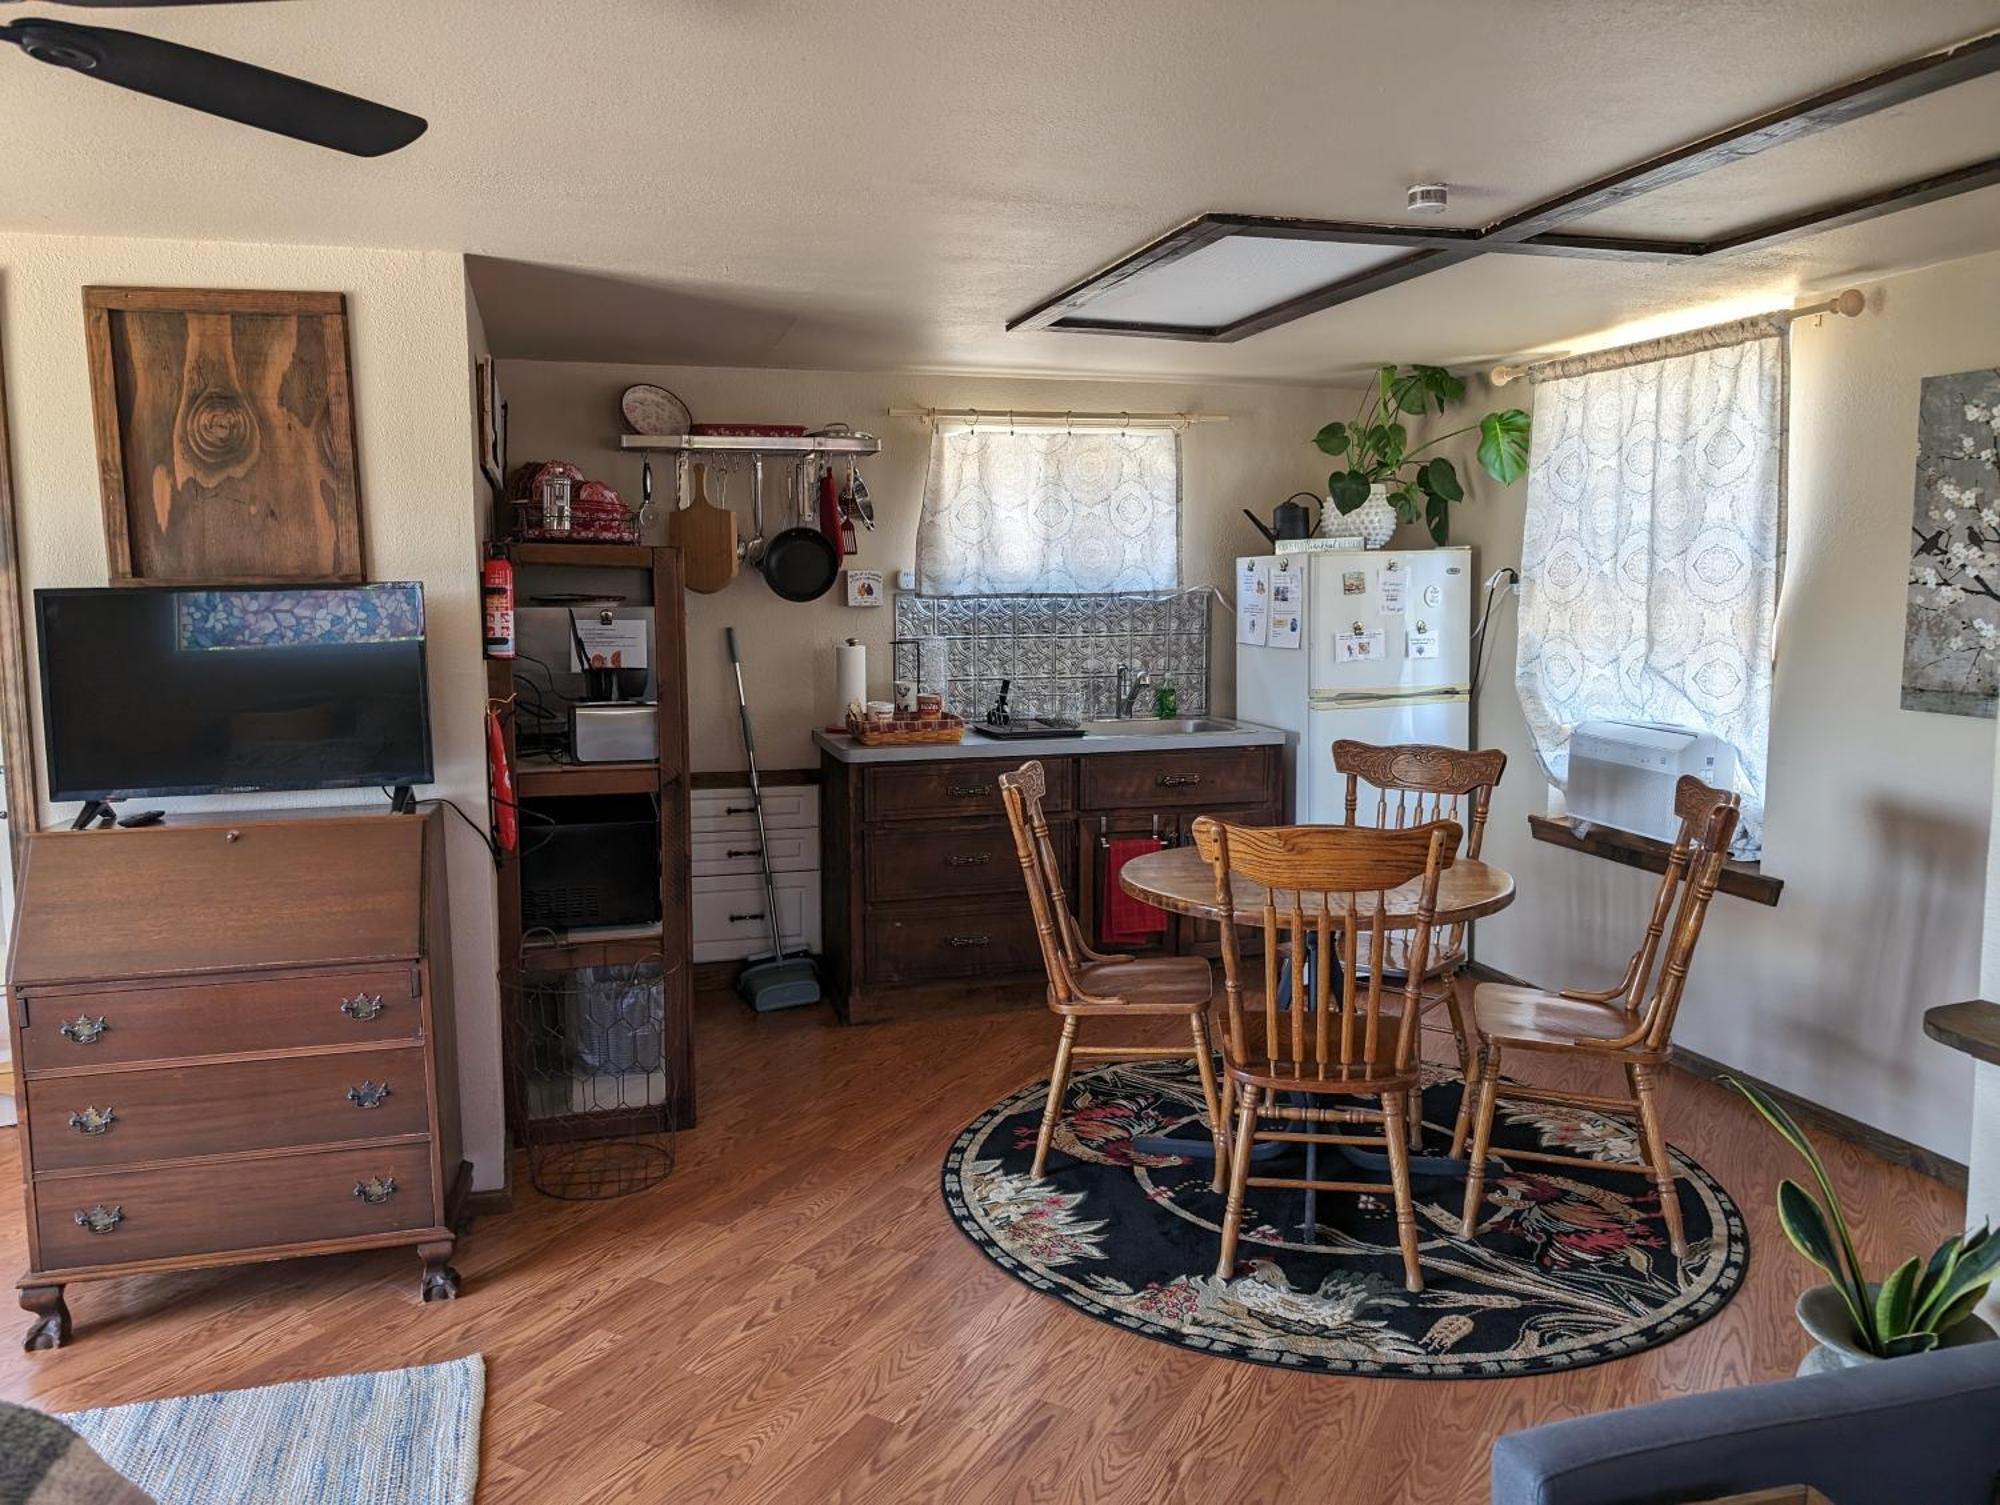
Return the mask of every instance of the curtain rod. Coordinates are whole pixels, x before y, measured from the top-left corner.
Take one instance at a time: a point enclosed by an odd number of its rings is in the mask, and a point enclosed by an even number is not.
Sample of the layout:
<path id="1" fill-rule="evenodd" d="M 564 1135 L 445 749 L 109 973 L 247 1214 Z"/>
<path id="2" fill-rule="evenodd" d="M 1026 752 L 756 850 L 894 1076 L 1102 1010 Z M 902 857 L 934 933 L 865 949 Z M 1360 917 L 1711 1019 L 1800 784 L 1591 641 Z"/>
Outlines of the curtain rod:
<path id="1" fill-rule="evenodd" d="M 887 410 L 890 417 L 915 418 L 931 424 L 939 422 L 971 422 L 1061 424 L 1080 422 L 1093 425 L 1150 426 L 1167 425 L 1182 427 L 1206 423 L 1227 423 L 1231 416 L 1226 414 L 1193 412 L 1102 412 L 1071 410 L 1036 410 L 912 407 L 893 407 Z"/>
<path id="2" fill-rule="evenodd" d="M 1865 295 L 1857 289 L 1848 288 L 1830 298 L 1787 310 L 1773 310 L 1767 317 L 1787 323 L 1806 317 L 1830 313 L 1846 317 L 1858 317 L 1865 309 Z M 1561 352 L 1530 362 L 1511 365 L 1497 365 L 1490 370 L 1489 379 L 1494 386 L 1503 386 L 1568 357 L 1569 352 Z"/>

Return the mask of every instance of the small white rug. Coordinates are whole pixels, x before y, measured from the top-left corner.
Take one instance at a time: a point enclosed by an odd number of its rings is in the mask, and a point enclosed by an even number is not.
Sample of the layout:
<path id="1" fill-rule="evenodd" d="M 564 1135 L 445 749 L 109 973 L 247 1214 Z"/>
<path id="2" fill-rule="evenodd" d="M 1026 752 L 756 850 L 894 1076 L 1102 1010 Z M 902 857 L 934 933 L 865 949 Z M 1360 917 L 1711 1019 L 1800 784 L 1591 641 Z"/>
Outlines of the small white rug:
<path id="1" fill-rule="evenodd" d="M 471 1505 L 477 1476 L 484 1382 L 483 1357 L 475 1355 L 439 1364 L 151 1401 L 65 1414 L 61 1417 L 109 1463 L 162 1505 Z"/>

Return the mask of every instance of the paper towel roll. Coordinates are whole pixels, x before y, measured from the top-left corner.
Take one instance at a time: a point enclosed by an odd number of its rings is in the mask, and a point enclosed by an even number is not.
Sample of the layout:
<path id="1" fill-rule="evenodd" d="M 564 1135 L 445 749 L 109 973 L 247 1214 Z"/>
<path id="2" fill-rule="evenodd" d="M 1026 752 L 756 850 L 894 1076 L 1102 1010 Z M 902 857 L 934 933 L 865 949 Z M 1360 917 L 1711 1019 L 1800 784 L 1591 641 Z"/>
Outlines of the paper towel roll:
<path id="1" fill-rule="evenodd" d="M 836 645 L 837 714 L 843 716 L 850 705 L 857 703 L 865 704 L 867 699 L 867 650 L 865 645 L 851 639 Z"/>

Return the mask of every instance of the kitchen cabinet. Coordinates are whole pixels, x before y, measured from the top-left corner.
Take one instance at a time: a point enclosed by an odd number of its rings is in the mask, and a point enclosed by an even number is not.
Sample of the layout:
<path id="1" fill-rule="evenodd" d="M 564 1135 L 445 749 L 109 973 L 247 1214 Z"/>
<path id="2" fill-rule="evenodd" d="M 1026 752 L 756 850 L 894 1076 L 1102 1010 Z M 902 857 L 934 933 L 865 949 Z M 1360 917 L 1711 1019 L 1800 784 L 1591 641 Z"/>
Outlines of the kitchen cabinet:
<path id="1" fill-rule="evenodd" d="M 859 1023 L 917 1011 L 941 993 L 962 992 L 968 981 L 1029 985 L 1043 976 L 1039 946 L 997 780 L 1033 756 L 1043 762 L 1048 788 L 1044 806 L 1071 905 L 1093 942 L 1103 934 L 1109 842 L 1123 836 L 1157 837 L 1168 846 L 1190 841 L 1194 820 L 1207 813 L 1251 824 L 1275 824 L 1283 807 L 1282 749 L 1278 735 L 1248 729 L 1243 743 L 1185 746 L 1162 736 L 1145 750 L 1093 750 L 1087 741 L 1018 749 L 1017 755 L 983 757 L 962 746 L 875 762 L 845 739 L 822 738 L 820 849 L 826 985 L 841 1018 Z M 1214 925 L 1171 916 L 1157 936 L 1115 944 L 1125 954 L 1216 952 Z"/>

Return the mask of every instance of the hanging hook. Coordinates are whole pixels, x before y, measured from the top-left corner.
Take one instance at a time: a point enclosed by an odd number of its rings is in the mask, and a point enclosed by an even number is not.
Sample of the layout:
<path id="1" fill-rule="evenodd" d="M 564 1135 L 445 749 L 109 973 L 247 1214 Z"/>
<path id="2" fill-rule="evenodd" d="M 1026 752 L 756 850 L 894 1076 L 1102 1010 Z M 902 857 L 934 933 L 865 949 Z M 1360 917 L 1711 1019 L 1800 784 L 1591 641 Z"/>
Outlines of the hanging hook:
<path id="1" fill-rule="evenodd" d="M 1010 438 L 1015 436 L 1015 419 L 1013 410 L 1010 409 L 1008 414 L 1009 432 Z"/>
<path id="2" fill-rule="evenodd" d="M 1129 437 L 1129 412 L 1121 411 L 1121 420 L 1120 437 Z"/>
<path id="3" fill-rule="evenodd" d="M 1066 410 L 1065 415 L 1065 424 L 1066 436 L 1070 438 L 1074 438 L 1073 427 L 1073 410 Z"/>

